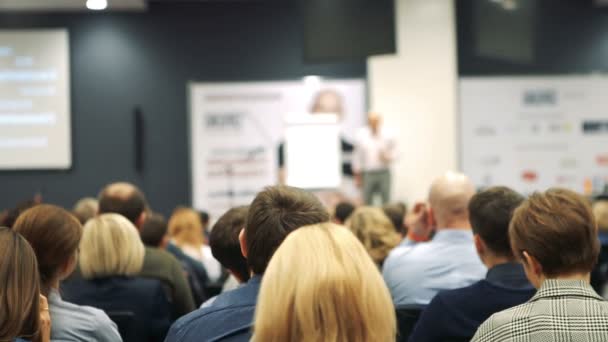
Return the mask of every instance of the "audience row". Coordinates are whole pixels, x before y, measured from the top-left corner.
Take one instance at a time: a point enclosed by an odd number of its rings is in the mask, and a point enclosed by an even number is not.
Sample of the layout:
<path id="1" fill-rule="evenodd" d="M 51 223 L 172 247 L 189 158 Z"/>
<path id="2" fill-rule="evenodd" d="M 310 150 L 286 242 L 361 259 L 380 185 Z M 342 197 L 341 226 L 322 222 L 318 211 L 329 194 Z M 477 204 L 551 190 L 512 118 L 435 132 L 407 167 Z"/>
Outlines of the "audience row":
<path id="1" fill-rule="evenodd" d="M 102 189 L 98 198 L 80 200 L 71 212 L 37 199 L 20 204 L 0 219 L 8 228 L 0 228 L 0 317 L 0 340 L 61 341 L 390 341 L 608 341 L 608 304 L 601 296 L 608 274 L 608 257 L 602 241 L 608 242 L 598 229 L 608 228 L 608 200 L 601 198 L 591 207 L 589 200 L 567 189 L 552 189 L 525 197 L 506 187 L 496 187 L 477 191 L 465 175 L 449 172 L 431 184 L 427 201 L 416 203 L 410 212 L 402 203 L 376 208 L 341 203 L 330 213 L 311 192 L 285 186 L 265 187 L 249 205 L 228 210 L 208 231 L 208 217 L 188 208 L 177 208 L 168 220 L 151 211 L 144 194 L 130 183 L 113 183 Z"/>

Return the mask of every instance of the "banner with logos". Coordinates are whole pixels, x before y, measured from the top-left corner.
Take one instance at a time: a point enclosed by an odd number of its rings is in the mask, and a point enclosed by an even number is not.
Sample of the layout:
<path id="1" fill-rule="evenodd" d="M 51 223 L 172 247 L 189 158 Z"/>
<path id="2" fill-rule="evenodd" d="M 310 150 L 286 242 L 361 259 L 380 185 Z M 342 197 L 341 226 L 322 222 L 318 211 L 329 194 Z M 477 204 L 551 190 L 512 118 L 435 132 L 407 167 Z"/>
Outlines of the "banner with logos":
<path id="1" fill-rule="evenodd" d="M 190 142 L 192 203 L 195 208 L 208 211 L 214 220 L 231 207 L 250 204 L 256 193 L 266 186 L 276 184 L 279 179 L 279 151 L 285 140 L 285 119 L 296 114 L 309 115 L 316 113 L 338 113 L 342 140 L 352 142 L 357 128 L 365 125 L 365 81 L 360 79 L 326 80 L 313 78 L 300 81 L 202 83 L 191 83 L 189 87 L 190 105 Z"/>
<path id="2" fill-rule="evenodd" d="M 461 168 L 480 187 L 496 185 L 505 185 L 527 194 L 537 190 L 543 190 L 553 186 L 564 187 L 590 195 L 605 192 L 608 182 L 608 76 L 563 76 L 559 77 L 484 77 L 460 79 L 460 154 Z"/>

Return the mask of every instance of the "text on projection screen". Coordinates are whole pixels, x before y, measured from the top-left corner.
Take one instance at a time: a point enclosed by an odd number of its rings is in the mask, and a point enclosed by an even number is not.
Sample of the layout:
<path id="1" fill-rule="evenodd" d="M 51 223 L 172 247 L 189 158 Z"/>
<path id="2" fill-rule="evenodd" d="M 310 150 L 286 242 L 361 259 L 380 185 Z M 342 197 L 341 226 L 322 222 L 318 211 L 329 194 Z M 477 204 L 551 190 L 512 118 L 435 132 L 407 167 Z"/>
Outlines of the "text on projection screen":
<path id="1" fill-rule="evenodd" d="M 68 169 L 71 165 L 71 147 L 68 34 L 65 29 L 51 30 L 0 30 L 0 169 Z"/>

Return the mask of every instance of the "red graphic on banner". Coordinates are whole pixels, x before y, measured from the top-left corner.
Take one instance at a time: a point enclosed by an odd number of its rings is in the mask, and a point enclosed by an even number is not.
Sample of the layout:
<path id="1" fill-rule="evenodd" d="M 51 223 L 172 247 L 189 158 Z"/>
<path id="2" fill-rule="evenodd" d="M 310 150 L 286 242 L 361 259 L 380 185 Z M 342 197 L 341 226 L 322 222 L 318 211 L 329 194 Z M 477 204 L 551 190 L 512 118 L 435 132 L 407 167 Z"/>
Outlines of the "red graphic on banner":
<path id="1" fill-rule="evenodd" d="M 521 176 L 524 181 L 529 182 L 535 182 L 538 178 L 538 174 L 534 171 L 530 170 L 526 170 L 522 172 Z"/>

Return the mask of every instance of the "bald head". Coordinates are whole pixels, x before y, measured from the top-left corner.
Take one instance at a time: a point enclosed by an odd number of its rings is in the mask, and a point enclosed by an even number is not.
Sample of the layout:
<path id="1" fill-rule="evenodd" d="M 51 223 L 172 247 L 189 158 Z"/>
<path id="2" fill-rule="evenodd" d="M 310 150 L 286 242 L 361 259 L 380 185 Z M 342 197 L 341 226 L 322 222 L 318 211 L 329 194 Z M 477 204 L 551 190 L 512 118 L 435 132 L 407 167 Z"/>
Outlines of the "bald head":
<path id="1" fill-rule="evenodd" d="M 475 187 L 467 176 L 463 174 L 454 172 L 449 172 L 434 181 L 429 192 L 429 202 L 435 218 L 438 228 L 445 228 L 456 223 L 468 222 L 468 206 L 469 202 L 475 193 Z"/>
<path id="2" fill-rule="evenodd" d="M 142 192 L 137 187 L 132 184 L 124 182 L 108 184 L 101 192 L 99 196 L 99 214 L 108 213 L 117 213 L 125 217 L 137 226 L 139 227 L 143 222 L 141 218 L 147 206 L 146 200 Z"/>
<path id="3" fill-rule="evenodd" d="M 315 100 L 311 109 L 311 113 L 332 113 L 339 116 L 343 113 L 342 102 L 342 98 L 339 93 L 334 90 L 330 89 L 326 89 L 321 91 L 316 95 Z"/>
<path id="4" fill-rule="evenodd" d="M 375 112 L 372 112 L 368 113 L 368 124 L 373 133 L 377 133 L 379 130 L 381 124 L 382 118 L 380 114 Z"/>

